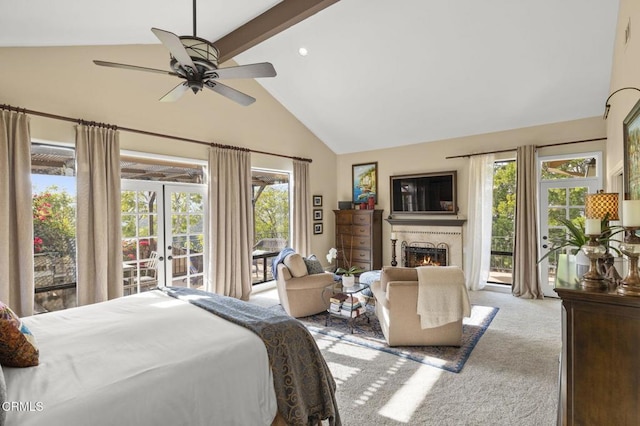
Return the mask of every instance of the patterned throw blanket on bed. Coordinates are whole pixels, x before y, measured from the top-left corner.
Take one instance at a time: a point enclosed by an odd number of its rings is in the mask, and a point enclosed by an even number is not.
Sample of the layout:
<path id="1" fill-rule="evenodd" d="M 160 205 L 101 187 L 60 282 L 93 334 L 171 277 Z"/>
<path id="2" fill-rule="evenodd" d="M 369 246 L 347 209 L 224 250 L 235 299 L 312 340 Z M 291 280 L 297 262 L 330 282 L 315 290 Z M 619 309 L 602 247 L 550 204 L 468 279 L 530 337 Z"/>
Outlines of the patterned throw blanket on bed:
<path id="1" fill-rule="evenodd" d="M 164 287 L 163 291 L 173 297 L 184 300 L 254 332 L 263 340 L 267 350 L 273 375 L 279 413 L 289 425 L 315 425 L 320 420 L 328 419 L 330 425 L 340 426 L 341 422 L 335 397 L 336 383 L 314 339 L 301 322 L 287 315 L 276 314 L 262 307 L 233 298 L 193 289 L 178 287 Z"/>

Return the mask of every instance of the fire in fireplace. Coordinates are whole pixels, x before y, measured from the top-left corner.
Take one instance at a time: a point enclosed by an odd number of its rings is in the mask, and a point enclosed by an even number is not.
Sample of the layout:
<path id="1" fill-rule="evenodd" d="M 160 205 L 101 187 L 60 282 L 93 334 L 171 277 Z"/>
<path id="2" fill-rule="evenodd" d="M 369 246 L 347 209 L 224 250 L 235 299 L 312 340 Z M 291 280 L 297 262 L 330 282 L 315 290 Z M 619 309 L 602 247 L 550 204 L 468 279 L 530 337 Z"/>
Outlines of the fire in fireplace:
<path id="1" fill-rule="evenodd" d="M 432 266 L 448 266 L 448 258 L 449 248 L 447 244 L 443 243 L 438 244 L 419 242 L 408 243 L 405 241 L 402 242 L 402 264 L 407 267 Z"/>

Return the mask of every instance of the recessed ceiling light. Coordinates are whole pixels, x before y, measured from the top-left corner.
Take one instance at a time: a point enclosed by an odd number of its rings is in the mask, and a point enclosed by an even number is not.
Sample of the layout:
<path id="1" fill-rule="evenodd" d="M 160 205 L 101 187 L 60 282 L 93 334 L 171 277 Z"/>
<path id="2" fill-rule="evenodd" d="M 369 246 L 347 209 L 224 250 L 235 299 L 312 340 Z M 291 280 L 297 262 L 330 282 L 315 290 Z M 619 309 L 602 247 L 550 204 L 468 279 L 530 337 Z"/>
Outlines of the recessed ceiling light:
<path id="1" fill-rule="evenodd" d="M 306 48 L 302 47 L 300 49 L 299 47 L 298 53 L 302 56 L 307 56 L 308 52 L 308 50 Z"/>

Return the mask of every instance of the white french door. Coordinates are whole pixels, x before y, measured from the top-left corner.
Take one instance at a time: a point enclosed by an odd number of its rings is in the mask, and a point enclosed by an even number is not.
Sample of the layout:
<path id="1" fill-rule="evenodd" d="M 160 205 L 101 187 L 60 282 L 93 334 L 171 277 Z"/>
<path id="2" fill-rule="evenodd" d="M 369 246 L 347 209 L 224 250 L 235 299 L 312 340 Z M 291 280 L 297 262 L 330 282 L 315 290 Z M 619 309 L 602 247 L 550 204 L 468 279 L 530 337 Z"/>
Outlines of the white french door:
<path id="1" fill-rule="evenodd" d="M 149 290 L 159 286 L 181 286 L 201 288 L 204 282 L 205 260 L 205 199 L 206 189 L 204 185 L 192 184 L 165 184 L 161 182 L 147 181 L 122 180 L 122 235 L 124 290 L 125 295 Z"/>
<path id="2" fill-rule="evenodd" d="M 539 194 L 539 257 L 543 256 L 549 252 L 555 240 L 562 239 L 567 232 L 565 227 L 557 220 L 562 218 L 574 221 L 581 221 L 584 217 L 586 195 L 602 189 L 602 164 L 600 151 L 576 154 L 538 158 Z M 558 267 L 558 254 L 552 254 L 540 262 L 540 280 L 544 296 L 557 297 L 557 294 L 553 291 Z M 572 255 L 571 250 L 567 249 L 565 254 Z"/>

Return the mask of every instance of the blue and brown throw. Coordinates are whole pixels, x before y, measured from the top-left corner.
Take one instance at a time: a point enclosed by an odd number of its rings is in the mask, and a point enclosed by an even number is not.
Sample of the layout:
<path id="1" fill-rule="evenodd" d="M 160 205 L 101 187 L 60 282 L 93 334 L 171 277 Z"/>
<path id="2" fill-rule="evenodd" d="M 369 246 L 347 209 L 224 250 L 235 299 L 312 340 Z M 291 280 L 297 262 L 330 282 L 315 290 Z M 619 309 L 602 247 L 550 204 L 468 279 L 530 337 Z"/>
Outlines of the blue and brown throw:
<path id="1" fill-rule="evenodd" d="M 313 337 L 301 322 L 285 314 L 275 314 L 265 308 L 236 299 L 199 290 L 180 287 L 166 287 L 161 289 L 170 296 L 187 301 L 224 319 L 251 330 L 262 339 L 266 347 L 273 375 L 279 413 L 289 425 L 316 425 L 321 420 L 328 419 L 331 426 L 341 426 L 335 392 L 336 386 L 335 381 Z"/>

